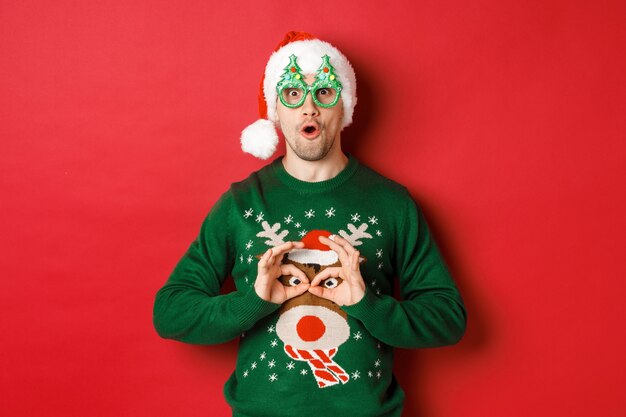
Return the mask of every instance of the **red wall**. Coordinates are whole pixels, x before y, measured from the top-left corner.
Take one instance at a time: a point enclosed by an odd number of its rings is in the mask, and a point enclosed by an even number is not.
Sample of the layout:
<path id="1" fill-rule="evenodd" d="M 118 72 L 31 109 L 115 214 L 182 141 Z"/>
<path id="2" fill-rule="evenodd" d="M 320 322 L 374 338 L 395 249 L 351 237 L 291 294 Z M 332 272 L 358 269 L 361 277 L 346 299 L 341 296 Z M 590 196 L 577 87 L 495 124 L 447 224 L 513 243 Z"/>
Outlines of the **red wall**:
<path id="1" fill-rule="evenodd" d="M 197 232 L 204 215 L 228 185 L 264 164 L 239 150 L 239 131 L 256 119 L 256 93 L 261 74 L 271 50 L 287 30 L 307 30 L 339 46 L 354 63 L 360 85 L 354 125 L 344 132 L 344 148 L 382 173 L 406 185 L 420 201 L 468 304 L 469 332 L 460 344 L 443 349 L 399 352 L 397 372 L 408 393 L 407 416 L 447 417 L 622 416 L 626 408 L 625 317 L 626 154 L 625 97 L 626 3 L 622 1 L 399 1 L 371 7 L 362 1 L 319 3 L 265 2 L 243 5 L 225 1 L 0 1 L 0 193 L 1 267 L 0 416 L 225 416 L 228 412 L 220 390 L 234 366 L 236 343 L 202 348 L 160 339 L 151 326 L 152 299 Z"/>

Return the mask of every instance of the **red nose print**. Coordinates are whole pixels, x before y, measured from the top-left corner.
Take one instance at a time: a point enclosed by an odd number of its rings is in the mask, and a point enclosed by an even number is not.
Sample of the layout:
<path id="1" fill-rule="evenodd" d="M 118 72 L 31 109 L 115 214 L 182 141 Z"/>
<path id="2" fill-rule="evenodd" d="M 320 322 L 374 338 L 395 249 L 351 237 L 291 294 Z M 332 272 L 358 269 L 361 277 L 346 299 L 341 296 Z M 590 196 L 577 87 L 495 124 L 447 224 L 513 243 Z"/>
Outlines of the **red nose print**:
<path id="1" fill-rule="evenodd" d="M 315 316 L 304 316 L 297 322 L 296 329 L 299 336 L 303 341 L 310 342 L 315 341 L 319 339 L 324 335 L 325 331 L 325 326 L 321 319 Z"/>

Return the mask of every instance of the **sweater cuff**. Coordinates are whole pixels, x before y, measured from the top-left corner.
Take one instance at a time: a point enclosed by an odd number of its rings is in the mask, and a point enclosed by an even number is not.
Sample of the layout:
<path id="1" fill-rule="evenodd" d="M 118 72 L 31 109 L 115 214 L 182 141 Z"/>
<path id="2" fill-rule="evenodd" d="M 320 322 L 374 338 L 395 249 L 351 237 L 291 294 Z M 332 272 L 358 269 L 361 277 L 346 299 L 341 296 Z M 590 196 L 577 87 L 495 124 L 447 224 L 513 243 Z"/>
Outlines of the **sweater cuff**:
<path id="1" fill-rule="evenodd" d="M 367 287 L 363 298 L 357 303 L 350 306 L 343 306 L 341 307 L 348 315 L 360 320 L 364 325 L 372 320 L 380 320 L 380 316 L 376 312 L 376 303 L 381 300 Z"/>
<path id="2" fill-rule="evenodd" d="M 281 307 L 281 305 L 266 301 L 259 297 L 253 286 L 249 290 L 240 297 L 238 297 L 235 303 L 235 309 L 238 313 L 238 319 L 243 328 L 249 329 L 258 321 Z"/>

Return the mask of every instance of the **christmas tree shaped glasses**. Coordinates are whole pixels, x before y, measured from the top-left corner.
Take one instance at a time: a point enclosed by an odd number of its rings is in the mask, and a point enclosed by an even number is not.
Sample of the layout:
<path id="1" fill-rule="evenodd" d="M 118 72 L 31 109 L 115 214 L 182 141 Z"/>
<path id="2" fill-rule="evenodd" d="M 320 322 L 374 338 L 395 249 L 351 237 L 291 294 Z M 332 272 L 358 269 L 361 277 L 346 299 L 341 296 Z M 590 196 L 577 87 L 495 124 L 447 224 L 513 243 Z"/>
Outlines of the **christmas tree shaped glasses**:
<path id="1" fill-rule="evenodd" d="M 329 56 L 325 54 L 322 58 L 322 64 L 315 75 L 315 79 L 312 85 L 306 84 L 300 68 L 297 63 L 297 57 L 291 54 L 289 63 L 285 68 L 277 87 L 278 96 L 283 105 L 290 108 L 296 108 L 302 106 L 309 91 L 316 105 L 326 108 L 336 105 L 340 97 L 342 86 L 336 76 L 334 67 L 329 62 Z"/>

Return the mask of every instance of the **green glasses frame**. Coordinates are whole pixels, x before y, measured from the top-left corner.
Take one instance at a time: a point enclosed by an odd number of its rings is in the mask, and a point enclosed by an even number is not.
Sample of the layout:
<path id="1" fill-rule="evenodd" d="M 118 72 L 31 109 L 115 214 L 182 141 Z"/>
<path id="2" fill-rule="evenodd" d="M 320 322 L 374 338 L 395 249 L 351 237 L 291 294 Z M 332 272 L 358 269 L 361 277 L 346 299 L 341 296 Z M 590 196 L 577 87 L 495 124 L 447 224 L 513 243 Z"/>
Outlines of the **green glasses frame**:
<path id="1" fill-rule="evenodd" d="M 289 63 L 284 69 L 281 79 L 277 85 L 277 94 L 282 104 L 290 108 L 296 108 L 302 106 L 308 94 L 311 93 L 312 98 L 316 105 L 325 108 L 329 108 L 336 105 L 340 97 L 342 89 L 342 85 L 336 76 L 334 67 L 329 62 L 329 56 L 325 54 L 322 58 L 322 63 L 315 76 L 315 81 L 310 86 L 304 82 L 304 77 L 301 72 L 301 68 L 297 65 L 297 57 L 291 54 Z M 297 89 L 302 90 L 303 94 L 301 99 L 297 103 L 293 104 L 286 101 L 283 95 L 283 91 L 287 89 Z M 332 89 L 336 91 L 336 95 L 331 103 L 321 103 L 317 97 L 317 91 L 322 89 Z"/>

